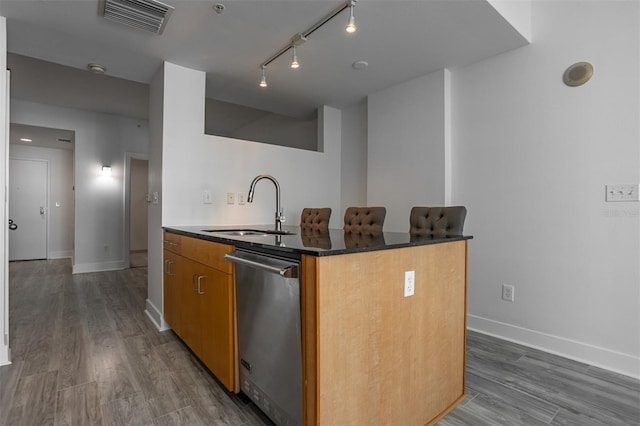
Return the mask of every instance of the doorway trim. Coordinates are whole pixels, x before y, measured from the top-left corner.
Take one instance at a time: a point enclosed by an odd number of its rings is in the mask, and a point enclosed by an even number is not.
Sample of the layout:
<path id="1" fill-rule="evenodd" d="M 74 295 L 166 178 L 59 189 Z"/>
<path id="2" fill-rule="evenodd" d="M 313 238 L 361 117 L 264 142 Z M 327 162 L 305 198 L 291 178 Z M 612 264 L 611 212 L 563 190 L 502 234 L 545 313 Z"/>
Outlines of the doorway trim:
<path id="1" fill-rule="evenodd" d="M 124 216 L 123 252 L 124 268 L 126 269 L 130 268 L 130 197 L 131 175 L 131 159 L 142 160 L 149 160 L 148 154 L 143 153 L 125 152 L 124 188 L 123 192 L 124 196 L 124 205 L 123 218 Z"/>

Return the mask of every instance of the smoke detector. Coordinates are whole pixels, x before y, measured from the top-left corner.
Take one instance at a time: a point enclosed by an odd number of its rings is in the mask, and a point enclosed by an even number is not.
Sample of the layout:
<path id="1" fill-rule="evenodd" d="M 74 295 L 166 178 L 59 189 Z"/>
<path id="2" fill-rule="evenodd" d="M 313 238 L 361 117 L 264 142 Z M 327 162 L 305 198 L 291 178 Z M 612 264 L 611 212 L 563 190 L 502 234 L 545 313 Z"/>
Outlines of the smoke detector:
<path id="1" fill-rule="evenodd" d="M 217 3 L 213 5 L 213 7 L 214 11 L 218 14 L 222 14 L 223 13 L 225 9 L 225 5 L 221 3 Z"/>
<path id="2" fill-rule="evenodd" d="M 161 35 L 174 8 L 155 0 L 99 0 L 98 15 L 102 16 L 106 19 L 131 27 Z"/>

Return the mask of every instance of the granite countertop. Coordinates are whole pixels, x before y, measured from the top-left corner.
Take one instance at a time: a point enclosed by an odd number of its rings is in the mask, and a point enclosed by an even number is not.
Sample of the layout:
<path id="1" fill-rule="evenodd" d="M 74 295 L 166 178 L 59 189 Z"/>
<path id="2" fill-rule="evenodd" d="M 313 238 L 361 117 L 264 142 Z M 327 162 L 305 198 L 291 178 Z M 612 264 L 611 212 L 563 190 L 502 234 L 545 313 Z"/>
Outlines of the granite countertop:
<path id="1" fill-rule="evenodd" d="M 471 239 L 471 236 L 418 236 L 407 233 L 387 232 L 377 235 L 345 233 L 342 229 L 330 229 L 326 232 L 303 230 L 297 226 L 283 226 L 283 230 L 294 234 L 292 235 L 228 235 L 225 231 L 241 229 L 264 230 L 274 229 L 273 225 L 215 226 L 201 226 L 166 226 L 162 228 L 186 236 L 247 248 L 276 250 L 282 252 L 320 256 L 335 255 L 416 246 L 430 244 L 434 244 Z M 206 232 L 208 231 L 221 231 L 223 232 Z"/>

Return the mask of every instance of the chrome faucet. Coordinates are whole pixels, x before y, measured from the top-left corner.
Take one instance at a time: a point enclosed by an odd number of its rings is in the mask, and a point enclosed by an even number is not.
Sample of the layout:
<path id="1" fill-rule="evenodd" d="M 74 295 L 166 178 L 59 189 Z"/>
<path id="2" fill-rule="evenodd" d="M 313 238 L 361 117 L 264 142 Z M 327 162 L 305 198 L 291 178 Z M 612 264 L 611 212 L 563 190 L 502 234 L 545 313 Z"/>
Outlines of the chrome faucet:
<path id="1" fill-rule="evenodd" d="M 280 186 L 277 180 L 273 176 L 266 174 L 262 174 L 255 177 L 251 183 L 249 192 L 247 197 L 247 201 L 252 204 L 253 198 L 256 183 L 262 179 L 267 179 L 273 182 L 275 186 L 276 190 L 276 201 L 275 224 L 275 231 L 282 231 L 282 223 L 285 222 L 285 216 L 283 215 L 283 211 L 280 204 Z"/>

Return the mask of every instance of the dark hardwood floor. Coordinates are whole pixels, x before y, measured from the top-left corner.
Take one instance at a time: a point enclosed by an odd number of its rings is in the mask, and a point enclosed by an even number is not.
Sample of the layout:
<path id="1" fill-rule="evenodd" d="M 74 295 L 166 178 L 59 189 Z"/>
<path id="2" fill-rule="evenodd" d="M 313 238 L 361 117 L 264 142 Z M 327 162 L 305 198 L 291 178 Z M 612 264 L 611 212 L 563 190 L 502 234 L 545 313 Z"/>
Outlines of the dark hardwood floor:
<path id="1" fill-rule="evenodd" d="M 271 423 L 245 397 L 227 392 L 202 366 L 171 331 L 159 332 L 143 312 L 146 298 L 147 268 L 140 267 L 122 271 L 72 275 L 69 260 L 10 262 L 10 333 L 13 364 L 0 368 L 0 425 L 267 425 Z M 468 333 L 467 399 L 438 425 L 640 425 L 640 381 L 473 332 Z"/>

